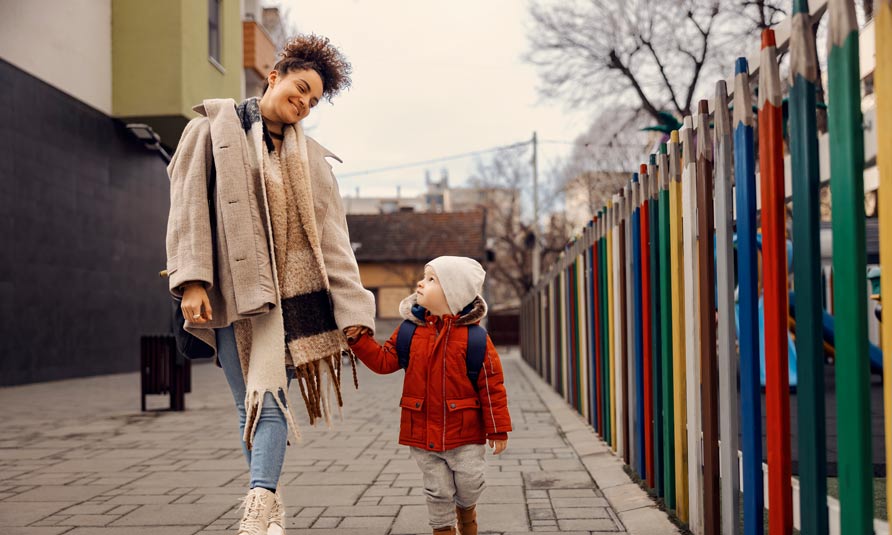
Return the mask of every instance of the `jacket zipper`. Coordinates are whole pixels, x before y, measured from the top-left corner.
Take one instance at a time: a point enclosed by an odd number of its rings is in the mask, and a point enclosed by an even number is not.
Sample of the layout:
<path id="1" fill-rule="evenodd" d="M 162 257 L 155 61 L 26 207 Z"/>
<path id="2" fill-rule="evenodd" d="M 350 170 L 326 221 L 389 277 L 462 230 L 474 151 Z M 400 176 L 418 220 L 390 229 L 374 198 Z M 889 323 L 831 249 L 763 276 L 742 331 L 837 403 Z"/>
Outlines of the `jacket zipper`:
<path id="1" fill-rule="evenodd" d="M 451 328 L 451 322 L 446 328 L 445 338 L 443 348 L 443 372 L 442 376 L 443 380 L 443 422 L 442 427 L 443 427 L 441 447 L 442 447 L 442 451 L 446 451 L 445 445 L 447 412 L 446 387 L 446 359 L 448 344 L 448 338 Z"/>

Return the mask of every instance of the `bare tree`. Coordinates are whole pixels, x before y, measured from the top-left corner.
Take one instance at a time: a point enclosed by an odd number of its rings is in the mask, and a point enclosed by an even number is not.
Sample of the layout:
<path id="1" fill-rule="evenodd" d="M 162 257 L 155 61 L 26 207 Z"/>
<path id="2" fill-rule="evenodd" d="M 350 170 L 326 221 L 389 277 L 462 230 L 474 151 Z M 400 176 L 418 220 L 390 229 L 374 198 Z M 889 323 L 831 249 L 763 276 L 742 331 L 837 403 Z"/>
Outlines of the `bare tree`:
<path id="1" fill-rule="evenodd" d="M 539 67 L 543 84 L 541 90 L 545 96 L 562 99 L 570 105 L 636 103 L 657 123 L 666 124 L 671 120 L 665 112 L 679 118 L 689 114 L 702 82 L 727 70 L 727 63 L 744 51 L 746 42 L 741 36 L 751 36 L 755 29 L 775 22 L 783 13 L 778 0 L 752 0 L 745 5 L 727 0 L 632 0 L 621 2 L 610 0 L 534 0 L 530 9 L 533 27 L 529 35 L 530 48 L 526 59 Z M 739 24 L 744 13 L 750 24 Z"/>
<path id="2" fill-rule="evenodd" d="M 476 172 L 469 180 L 471 187 L 479 188 L 482 193 L 480 205 L 486 210 L 486 231 L 490 249 L 494 254 L 494 260 L 488 267 L 488 275 L 492 282 L 491 290 L 494 302 L 506 302 L 523 297 L 532 285 L 532 250 L 534 231 L 533 218 L 529 206 L 528 197 L 532 184 L 529 147 L 522 146 L 497 152 L 491 159 L 478 161 Z M 547 184 L 540 187 L 540 210 L 548 223 L 540 239 L 543 266 L 549 265 L 563 248 L 569 229 L 560 209 L 556 188 Z"/>
<path id="3" fill-rule="evenodd" d="M 659 134 L 643 131 L 649 121 L 649 115 L 639 109 L 624 106 L 612 108 L 599 115 L 587 131 L 576 138 L 572 153 L 562 171 L 561 179 L 568 209 L 587 205 L 589 217 L 605 205 L 630 178 L 631 171 L 637 169 L 642 157 L 656 142 Z"/>
<path id="4" fill-rule="evenodd" d="M 751 24 L 746 29 L 748 34 L 753 34 L 767 28 L 769 28 L 787 16 L 787 12 L 780 6 L 783 4 L 767 0 L 741 0 L 736 6 L 732 5 L 732 10 L 740 14 L 750 21 Z"/>

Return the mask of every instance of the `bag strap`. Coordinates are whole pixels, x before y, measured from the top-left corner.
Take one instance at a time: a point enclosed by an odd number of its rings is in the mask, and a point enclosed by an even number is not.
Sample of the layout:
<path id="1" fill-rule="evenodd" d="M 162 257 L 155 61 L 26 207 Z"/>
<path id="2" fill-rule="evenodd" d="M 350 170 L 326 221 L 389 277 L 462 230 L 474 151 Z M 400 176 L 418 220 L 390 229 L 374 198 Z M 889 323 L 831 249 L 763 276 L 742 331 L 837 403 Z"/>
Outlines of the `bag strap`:
<path id="1" fill-rule="evenodd" d="M 485 358 L 487 347 L 487 330 L 479 325 L 468 325 L 468 340 L 466 361 L 468 377 L 476 391 L 478 388 L 478 378 Z"/>
<path id="2" fill-rule="evenodd" d="M 414 322 L 405 319 L 400 326 L 397 336 L 396 347 L 399 364 L 401 368 L 405 369 L 408 367 L 411 343 L 417 326 Z"/>
<path id="3" fill-rule="evenodd" d="M 468 340 L 466 358 L 467 376 L 476 392 L 478 388 L 478 379 L 486 355 L 487 345 L 487 330 L 479 325 L 468 325 Z M 417 326 L 414 322 L 405 319 L 400 326 L 397 334 L 396 347 L 398 361 L 401 368 L 406 369 L 409 363 L 411 343 L 415 333 Z"/>
<path id="4" fill-rule="evenodd" d="M 211 239 L 212 247 L 212 264 L 214 267 L 214 276 L 216 276 L 216 271 L 218 264 L 218 239 L 216 225 L 217 227 L 216 208 L 216 186 L 217 172 L 212 149 L 210 155 L 210 167 L 208 171 L 208 176 L 206 186 Z"/>

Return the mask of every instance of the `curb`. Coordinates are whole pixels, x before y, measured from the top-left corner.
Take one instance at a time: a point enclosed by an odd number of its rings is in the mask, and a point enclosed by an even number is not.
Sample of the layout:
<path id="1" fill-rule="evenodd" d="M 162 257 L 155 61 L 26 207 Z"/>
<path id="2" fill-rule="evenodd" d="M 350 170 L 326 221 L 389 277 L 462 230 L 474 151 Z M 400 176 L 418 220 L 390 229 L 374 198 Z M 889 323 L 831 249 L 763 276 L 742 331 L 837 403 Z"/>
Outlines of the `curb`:
<path id="1" fill-rule="evenodd" d="M 520 370 L 551 413 L 569 445 L 576 452 L 589 474 L 618 516 L 629 535 L 664 535 L 681 533 L 669 518 L 638 484 L 632 481 L 623 468 L 624 464 L 579 413 L 573 409 L 535 373 L 528 363 L 518 356 L 517 360 L 521 363 Z"/>

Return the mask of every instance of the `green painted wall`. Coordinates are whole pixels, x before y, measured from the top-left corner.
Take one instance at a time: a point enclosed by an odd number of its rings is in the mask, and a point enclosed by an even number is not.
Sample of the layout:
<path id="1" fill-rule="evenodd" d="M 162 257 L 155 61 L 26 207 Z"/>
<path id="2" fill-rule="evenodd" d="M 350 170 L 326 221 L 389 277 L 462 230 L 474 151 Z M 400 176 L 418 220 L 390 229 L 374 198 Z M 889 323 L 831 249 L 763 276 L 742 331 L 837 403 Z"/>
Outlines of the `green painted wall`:
<path id="1" fill-rule="evenodd" d="M 135 2 L 128 0 L 112 0 L 112 71 L 113 115 L 120 117 L 134 116 L 175 115 L 182 111 L 180 87 L 182 83 L 180 42 L 181 26 L 180 0 L 156 0 L 149 2 Z"/>
<path id="2" fill-rule="evenodd" d="M 115 116 L 138 118 L 150 124 L 153 117 L 178 118 L 187 119 L 194 116 L 191 107 L 206 98 L 228 97 L 239 100 L 243 91 L 242 49 L 243 45 L 240 5 L 239 0 L 223 0 L 221 18 L 222 43 L 221 62 L 224 73 L 209 61 L 208 46 L 208 0 L 154 0 L 150 1 L 112 0 L 112 16 L 113 112 Z"/>
<path id="3" fill-rule="evenodd" d="M 181 0 L 182 37 L 182 52 L 181 74 L 183 82 L 181 86 L 181 96 L 185 114 L 189 117 L 195 116 L 190 108 L 207 98 L 223 98 L 228 97 L 240 101 L 243 90 L 243 41 L 240 3 L 236 0 L 222 0 L 221 15 L 222 46 L 220 62 L 225 71 L 225 75 L 208 60 L 208 0 Z"/>

